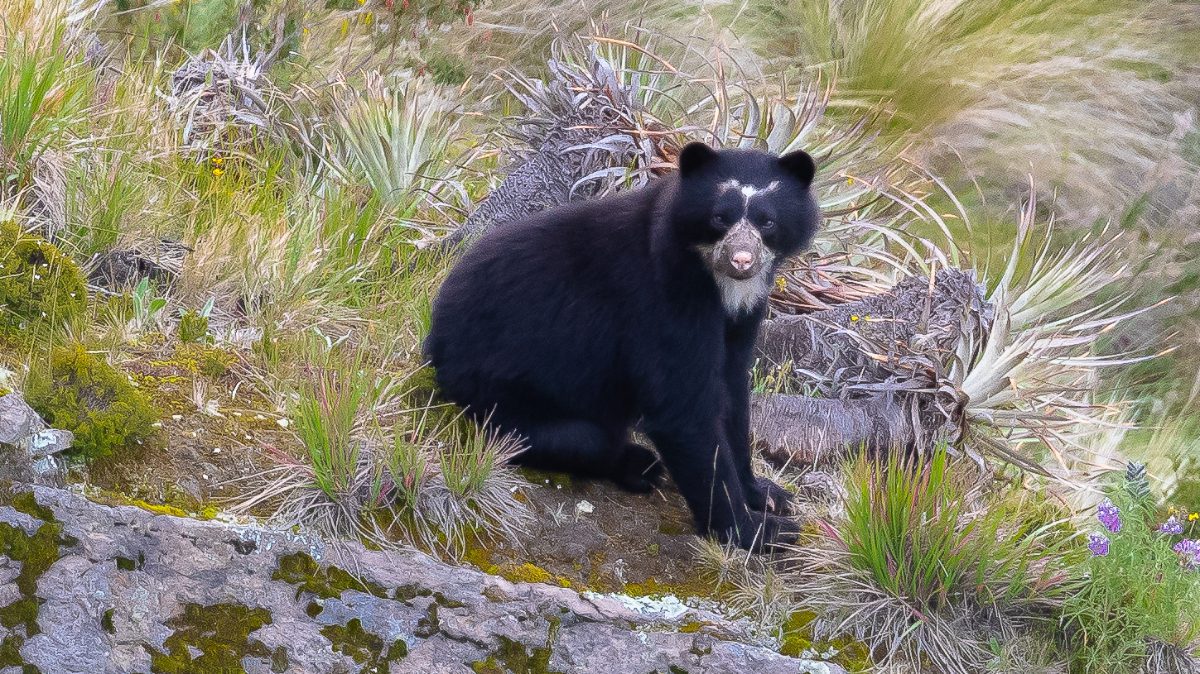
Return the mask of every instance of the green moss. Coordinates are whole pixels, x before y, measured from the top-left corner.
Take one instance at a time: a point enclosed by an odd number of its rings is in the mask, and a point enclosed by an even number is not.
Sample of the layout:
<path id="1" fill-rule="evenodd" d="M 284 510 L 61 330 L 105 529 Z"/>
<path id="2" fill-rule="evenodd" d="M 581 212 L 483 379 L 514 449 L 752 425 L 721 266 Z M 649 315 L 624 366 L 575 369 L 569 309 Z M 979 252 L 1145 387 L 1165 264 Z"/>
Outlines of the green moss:
<path id="1" fill-rule="evenodd" d="M 273 659 L 274 653 L 260 641 L 250 639 L 250 634 L 272 621 L 269 610 L 233 604 L 219 604 L 207 606 L 189 604 L 184 607 L 184 613 L 167 621 L 167 626 L 175 630 L 164 642 L 166 653 L 151 649 L 151 671 L 155 674 L 246 674 L 241 660 L 247 656 Z M 199 655 L 193 657 L 192 650 L 199 651 Z"/>
<path id="2" fill-rule="evenodd" d="M 548 668 L 552 650 L 548 646 L 540 648 L 527 648 L 524 644 L 500 635 L 500 645 L 487 659 L 471 663 L 472 670 L 478 674 L 564 674 Z"/>
<path id="3" fill-rule="evenodd" d="M 184 507 L 195 507 L 196 502 L 188 503 L 188 496 L 181 494 L 176 494 L 169 486 L 165 491 L 164 495 L 178 500 L 178 505 L 167 503 L 155 503 L 131 497 L 118 491 L 96 489 L 87 491 L 89 499 L 102 504 L 114 506 L 132 506 L 157 515 L 165 515 L 177 517 L 190 517 L 203 520 L 212 519 L 217 511 L 214 506 L 206 506 L 193 514 Z"/>
<path id="4" fill-rule="evenodd" d="M 428 606 L 426 615 L 420 619 L 414 629 L 414 635 L 421 638 L 429 638 L 440 632 L 439 606 L 435 601 Z"/>
<path id="5" fill-rule="evenodd" d="M 195 311 L 188 310 L 183 312 L 181 318 L 178 328 L 178 337 L 181 342 L 188 343 L 205 342 L 209 337 L 208 333 L 209 327 L 209 323 L 208 318 Z"/>
<path id="6" fill-rule="evenodd" d="M 527 562 L 519 565 L 508 564 L 493 568 L 492 574 L 498 575 L 512 582 L 521 583 L 538 583 L 568 587 L 572 586 L 570 580 L 562 576 L 557 576 L 539 566 Z"/>
<path id="7" fill-rule="evenodd" d="M 188 513 L 184 510 L 178 507 L 167 504 L 157 504 L 151 503 L 138 499 L 131 499 L 129 504 L 155 514 L 179 517 L 188 517 Z"/>
<path id="8" fill-rule="evenodd" d="M 107 363 L 104 359 L 88 353 L 82 346 L 56 348 L 51 352 L 48 363 L 40 363 L 31 370 L 26 395 L 29 404 L 52 426 L 74 432 L 75 440 L 71 451 L 90 459 L 102 458 L 141 443 L 152 435 L 158 417 L 146 396 L 132 386 L 125 376 Z"/>
<path id="9" fill-rule="evenodd" d="M 315 619 L 323 610 L 323 606 L 315 601 L 311 601 L 306 606 L 305 611 L 308 616 Z"/>
<path id="10" fill-rule="evenodd" d="M 115 626 L 113 621 L 114 609 L 110 608 L 103 613 L 101 620 L 101 626 L 108 634 L 116 634 Z"/>
<path id="11" fill-rule="evenodd" d="M 20 648 L 24 640 L 14 635 L 9 635 L 0 642 L 0 668 L 13 667 L 21 666 L 24 661 L 20 653 Z"/>
<path id="12" fill-rule="evenodd" d="M 133 571 L 135 568 L 135 562 L 131 559 L 123 557 L 116 557 L 116 564 L 118 569 L 124 571 Z"/>
<path id="13" fill-rule="evenodd" d="M 13 221 L 0 222 L 0 333 L 18 337 L 26 337 L 34 333 L 37 327 L 47 325 L 57 326 L 80 316 L 86 307 L 86 284 L 79 268 L 53 245 L 40 237 L 26 233 Z"/>
<path id="14" fill-rule="evenodd" d="M 813 611 L 794 611 L 789 617 L 783 628 L 783 639 L 779 650 L 781 654 L 793 657 L 800 657 L 814 653 L 825 653 L 832 651 L 836 654 L 829 660 L 851 672 L 863 672 L 872 670 L 874 666 L 869 649 L 864 643 L 848 635 L 829 640 L 815 640 L 813 632 L 813 624 L 817 616 Z"/>
<path id="15" fill-rule="evenodd" d="M 462 558 L 466 562 L 470 563 L 483 572 L 496 575 L 500 568 L 491 561 L 492 556 L 490 551 L 485 548 L 473 545 L 467 548 Z"/>
<path id="16" fill-rule="evenodd" d="M 308 554 L 300 552 L 280 558 L 279 565 L 272 575 L 272 579 L 286 582 L 297 587 L 296 598 L 300 597 L 302 593 L 308 592 L 325 599 L 340 597 L 345 590 L 355 590 L 371 594 L 380 598 L 388 599 L 387 590 L 379 584 L 358 579 L 349 573 L 335 566 L 322 567 Z"/>
<path id="17" fill-rule="evenodd" d="M 573 484 L 571 476 L 565 473 L 547 471 L 525 467 L 519 467 L 518 471 L 525 479 L 534 484 L 544 485 L 563 489 L 567 489 L 571 488 Z"/>
<path id="18" fill-rule="evenodd" d="M 390 673 L 390 663 L 395 662 L 407 656 L 407 643 L 399 638 L 385 648 L 385 642 L 381 637 L 364 629 L 359 619 L 354 618 L 344 626 L 333 625 L 322 628 L 320 633 L 331 642 L 334 650 L 350 657 L 357 663 L 364 666 L 364 671 L 372 671 L 385 674 Z"/>
<path id="19" fill-rule="evenodd" d="M 276 674 L 283 674 L 289 668 L 290 664 L 287 652 L 287 648 L 283 646 L 279 646 L 273 651 L 271 659 L 271 671 Z"/>
<path id="20" fill-rule="evenodd" d="M 18 511 L 44 522 L 55 522 L 56 519 L 52 510 L 38 503 L 34 494 L 31 490 L 13 495 L 9 501 L 9 505 Z"/>
<path id="21" fill-rule="evenodd" d="M 176 360 L 187 365 L 190 371 L 216 379 L 225 375 L 232 366 L 238 362 L 238 356 L 234 353 L 208 345 L 200 344 L 183 344 L 176 350 Z"/>
<path id="22" fill-rule="evenodd" d="M 690 621 L 683 624 L 678 631 L 681 633 L 688 634 L 700 632 L 704 627 L 712 625 L 710 623 L 699 621 Z"/>
<path id="23" fill-rule="evenodd" d="M 624 594 L 637 597 L 651 597 L 672 595 L 682 599 L 691 597 L 712 598 L 717 595 L 717 586 L 701 574 L 696 573 L 683 578 L 676 582 L 667 583 L 661 581 L 654 577 L 649 577 L 640 582 L 626 583 L 623 589 Z"/>
<path id="24" fill-rule="evenodd" d="M 409 602 L 418 597 L 432 596 L 432 591 L 414 584 L 407 584 L 396 587 L 393 593 L 393 598 L 399 601 Z"/>

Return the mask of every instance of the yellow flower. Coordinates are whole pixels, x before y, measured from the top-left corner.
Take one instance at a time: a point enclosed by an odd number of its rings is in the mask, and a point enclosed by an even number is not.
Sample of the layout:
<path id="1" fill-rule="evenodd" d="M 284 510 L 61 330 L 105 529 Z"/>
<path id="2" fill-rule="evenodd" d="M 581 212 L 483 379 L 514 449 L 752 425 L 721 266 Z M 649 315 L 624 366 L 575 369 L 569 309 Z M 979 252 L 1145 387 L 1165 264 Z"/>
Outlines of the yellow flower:
<path id="1" fill-rule="evenodd" d="M 1188 514 L 1188 522 L 1195 522 L 1200 519 L 1200 513 L 1195 512 Z"/>
<path id="2" fill-rule="evenodd" d="M 856 314 L 850 316 L 850 320 L 853 322 L 856 322 L 860 320 L 860 316 Z"/>
<path id="3" fill-rule="evenodd" d="M 787 287 L 787 283 L 786 278 L 781 276 L 776 279 L 775 284 L 776 290 L 780 292 L 784 291 Z"/>
<path id="4" fill-rule="evenodd" d="M 211 163 L 217 166 L 221 166 L 224 161 L 223 157 L 215 156 L 211 159 Z"/>
<path id="5" fill-rule="evenodd" d="M 852 185 L 854 181 L 854 177 L 847 177 L 846 184 L 848 185 Z"/>
<path id="6" fill-rule="evenodd" d="M 219 177 L 224 174 L 224 169 L 220 168 L 221 167 L 217 167 L 212 169 L 212 174 L 217 177 Z"/>

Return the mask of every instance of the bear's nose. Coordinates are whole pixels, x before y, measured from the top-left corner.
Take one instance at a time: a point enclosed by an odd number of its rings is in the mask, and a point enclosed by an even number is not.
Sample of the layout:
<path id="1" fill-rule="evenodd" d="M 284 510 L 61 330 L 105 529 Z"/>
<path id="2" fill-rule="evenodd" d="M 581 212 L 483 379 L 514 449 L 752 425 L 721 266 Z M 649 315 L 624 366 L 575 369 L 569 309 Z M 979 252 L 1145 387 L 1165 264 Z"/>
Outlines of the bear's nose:
<path id="1" fill-rule="evenodd" d="M 750 268 L 753 263 L 753 254 L 747 251 L 738 251 L 731 256 L 731 261 L 734 267 L 740 271 L 744 271 Z"/>

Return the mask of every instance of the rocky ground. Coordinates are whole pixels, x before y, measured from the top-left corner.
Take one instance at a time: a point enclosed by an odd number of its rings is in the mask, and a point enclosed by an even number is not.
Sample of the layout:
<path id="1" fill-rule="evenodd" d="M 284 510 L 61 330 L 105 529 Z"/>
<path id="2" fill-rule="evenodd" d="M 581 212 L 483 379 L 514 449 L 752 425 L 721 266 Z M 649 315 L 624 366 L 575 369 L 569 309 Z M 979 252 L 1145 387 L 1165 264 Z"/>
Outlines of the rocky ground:
<path id="1" fill-rule="evenodd" d="M 0 652 L 0 672 L 112 673 L 237 672 L 541 672 L 632 674 L 696 672 L 843 672 L 836 665 L 786 657 L 754 643 L 746 625 L 668 600 L 641 601 L 537 583 L 524 583 L 440 562 L 419 552 L 378 552 L 350 543 L 333 548 L 318 540 L 257 527 L 155 514 L 136 507 L 100 505 L 74 492 L 54 488 L 15 486 L 0 507 L 0 598 L 4 636 Z"/>

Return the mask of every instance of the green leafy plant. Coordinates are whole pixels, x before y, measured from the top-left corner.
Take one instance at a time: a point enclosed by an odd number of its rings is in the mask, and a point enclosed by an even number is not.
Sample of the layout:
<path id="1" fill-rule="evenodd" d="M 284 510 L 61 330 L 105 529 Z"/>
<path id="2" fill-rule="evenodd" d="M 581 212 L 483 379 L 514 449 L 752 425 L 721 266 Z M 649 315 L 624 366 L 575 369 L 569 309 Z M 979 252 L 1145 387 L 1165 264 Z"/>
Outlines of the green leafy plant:
<path id="1" fill-rule="evenodd" d="M 155 296 L 153 287 L 149 278 L 143 278 L 132 291 L 132 314 L 127 328 L 128 332 L 135 335 L 143 332 L 149 328 L 157 325 L 162 313 L 167 304 L 167 298 Z"/>
<path id="2" fill-rule="evenodd" d="M 800 543 L 794 553 L 799 566 L 787 579 L 799 602 L 826 618 L 813 624 L 815 637 L 826 639 L 852 634 L 888 661 L 898 656 L 910 662 L 929 662 L 942 672 L 979 672 L 993 656 L 988 644 L 995 638 L 1014 633 L 1036 621 L 1046 621 L 1065 598 L 1069 585 L 1069 544 L 1074 534 L 1064 521 L 1011 494 L 991 501 L 977 499 L 962 479 L 952 474 L 945 447 L 923 460 L 890 455 L 885 461 L 858 457 L 848 469 L 844 516 L 820 522 L 819 531 Z"/>
<path id="3" fill-rule="evenodd" d="M 153 435 L 158 416 L 150 400 L 133 386 L 124 374 L 114 368 L 101 357 L 90 353 L 80 345 L 53 348 L 45 361 L 35 359 L 27 382 L 25 394 L 30 405 L 54 427 L 71 431 L 75 436 L 71 452 L 90 460 L 104 458 L 141 444 Z"/>
<path id="4" fill-rule="evenodd" d="M 27 337 L 36 333 L 35 327 L 46 324 L 56 326 L 80 316 L 86 306 L 87 294 L 83 276 L 73 261 L 56 247 L 40 237 L 24 232 L 15 221 L 0 222 L 0 335 Z"/>
<path id="5" fill-rule="evenodd" d="M 1194 672 L 1200 639 L 1200 541 L 1200 528 L 1177 515 L 1161 518 L 1140 465 L 1132 464 L 1124 480 L 1105 491 L 1108 498 L 1097 507 L 1098 533 L 1089 534 L 1088 547 L 1092 556 L 1085 562 L 1086 583 L 1065 602 L 1063 620 L 1073 672 Z"/>

